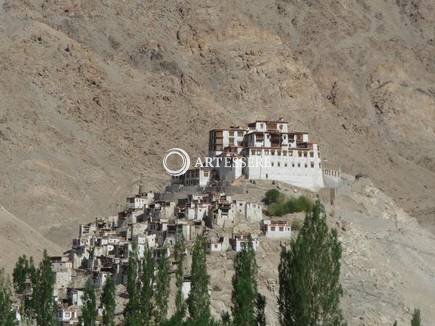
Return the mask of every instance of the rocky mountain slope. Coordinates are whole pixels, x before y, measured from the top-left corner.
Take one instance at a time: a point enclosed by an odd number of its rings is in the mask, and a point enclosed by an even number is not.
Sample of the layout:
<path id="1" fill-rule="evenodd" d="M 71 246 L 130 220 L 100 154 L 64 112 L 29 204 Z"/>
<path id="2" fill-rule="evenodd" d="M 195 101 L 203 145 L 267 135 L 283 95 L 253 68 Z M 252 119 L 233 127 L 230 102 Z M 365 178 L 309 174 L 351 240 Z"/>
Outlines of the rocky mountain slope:
<path id="1" fill-rule="evenodd" d="M 44 249 L 45 249 L 51 254 L 55 254 L 61 252 L 61 249 L 54 243 L 49 241 L 31 227 L 19 219 L 14 216 L 3 207 L 0 205 L 0 228 L 1 232 L 0 241 L 0 246 L 1 250 L 0 257 L 0 268 L 4 268 L 7 273 L 11 273 L 18 255 L 24 254 L 28 257 L 34 257 L 35 261 L 38 261 L 42 256 Z"/>
<path id="2" fill-rule="evenodd" d="M 209 128 L 242 124 L 254 119 L 285 117 L 295 129 L 307 129 L 321 145 L 324 159 L 350 174 L 363 173 L 427 229 L 435 230 L 435 154 L 435 46 L 434 42 L 435 6 L 432 0 L 316 0 L 170 1 L 0 0 L 0 170 L 0 203 L 18 219 L 7 218 L 19 231 L 23 222 L 48 239 L 64 247 L 77 232 L 77 223 L 91 220 L 94 216 L 109 215 L 117 211 L 126 194 L 131 193 L 141 179 L 149 189 L 158 189 L 167 179 L 161 166 L 162 154 L 171 147 L 182 147 L 194 155 L 205 153 Z M 22 248 L 19 241 L 9 241 L 12 250 L 1 259 L 10 261 L 30 247 L 41 248 L 51 245 L 46 239 L 24 233 L 39 243 Z M 416 237 L 408 248 L 408 256 L 389 249 L 393 260 L 412 259 L 415 249 L 425 257 L 426 242 Z M 364 252 L 384 258 L 376 244 L 387 240 L 375 239 L 372 232 L 362 231 L 360 245 L 368 248 Z M 409 290 L 396 284 L 393 295 L 400 296 L 383 300 L 386 306 L 406 307 L 397 301 Z M 392 241 L 404 241 L 415 234 L 401 235 L 392 223 L 382 234 Z M 375 277 L 363 270 L 354 278 Z M 8 236 L 8 228 L 0 227 L 1 238 Z M 416 283 L 413 294 L 427 283 Z M 359 306 L 355 304 L 352 314 L 360 315 Z M 359 216 L 353 212 L 348 217 L 359 221 Z M 421 258 L 421 269 L 426 269 L 425 258 Z"/>
<path id="3" fill-rule="evenodd" d="M 398 325 L 409 325 L 413 308 L 422 308 L 423 325 L 431 325 L 435 319 L 435 253 L 431 250 L 435 245 L 435 236 L 421 227 L 418 222 L 397 206 L 391 198 L 375 187 L 369 179 L 365 178 L 356 181 L 346 177 L 343 186 L 337 191 L 334 207 L 325 203 L 329 225 L 337 229 L 343 250 L 341 281 L 344 291 L 342 307 L 345 318 L 349 325 L 390 326 L 397 320 Z M 260 245 L 256 255 L 259 268 L 259 289 L 267 298 L 267 317 L 269 325 L 278 325 L 276 299 L 279 291 L 277 279 L 280 249 L 281 242 L 260 238 Z M 212 300 L 213 311 L 217 316 L 231 305 L 231 280 L 233 273 L 233 251 L 225 254 L 212 254 L 208 256 L 209 272 L 211 276 Z M 256 185 L 249 185 L 245 188 L 250 193 L 241 197 L 249 196 L 250 200 L 261 200 L 266 190 L 274 187 L 269 183 L 259 181 Z M 241 224 L 235 230 L 258 232 L 258 224 Z M 291 221 L 302 218 L 300 213 L 286 216 L 282 218 Z M 280 184 L 280 190 L 289 196 L 295 191 Z"/>

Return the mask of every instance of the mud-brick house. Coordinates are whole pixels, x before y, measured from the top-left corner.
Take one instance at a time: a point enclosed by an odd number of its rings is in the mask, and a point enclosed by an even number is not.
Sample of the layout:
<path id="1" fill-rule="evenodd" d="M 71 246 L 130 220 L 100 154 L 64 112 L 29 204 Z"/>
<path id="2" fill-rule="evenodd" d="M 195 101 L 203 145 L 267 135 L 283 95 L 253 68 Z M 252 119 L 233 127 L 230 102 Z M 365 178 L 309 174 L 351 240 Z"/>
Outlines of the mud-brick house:
<path id="1" fill-rule="evenodd" d="M 291 227 L 287 221 L 281 220 L 263 220 L 262 227 L 264 233 L 266 238 L 273 239 L 290 239 L 291 235 Z"/>

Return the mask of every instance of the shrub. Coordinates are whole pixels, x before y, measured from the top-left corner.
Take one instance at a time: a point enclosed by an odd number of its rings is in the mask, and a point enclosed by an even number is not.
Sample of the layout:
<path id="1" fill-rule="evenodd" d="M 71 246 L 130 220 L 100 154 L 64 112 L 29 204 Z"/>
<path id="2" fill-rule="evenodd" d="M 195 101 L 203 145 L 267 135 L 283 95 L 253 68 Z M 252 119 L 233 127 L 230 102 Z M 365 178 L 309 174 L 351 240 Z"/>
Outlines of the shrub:
<path id="1" fill-rule="evenodd" d="M 302 195 L 296 198 L 290 198 L 286 199 L 284 194 L 275 189 L 273 189 L 266 192 L 265 197 L 263 201 L 268 205 L 268 215 L 277 216 L 281 216 L 286 214 L 304 211 L 309 211 L 312 209 L 313 205 L 312 201 L 307 197 Z"/>
<path id="2" fill-rule="evenodd" d="M 268 190 L 265 194 L 265 199 L 264 197 L 263 202 L 267 205 L 269 205 L 277 202 L 283 199 L 283 194 L 279 191 L 276 189 L 270 189 L 272 190 Z"/>

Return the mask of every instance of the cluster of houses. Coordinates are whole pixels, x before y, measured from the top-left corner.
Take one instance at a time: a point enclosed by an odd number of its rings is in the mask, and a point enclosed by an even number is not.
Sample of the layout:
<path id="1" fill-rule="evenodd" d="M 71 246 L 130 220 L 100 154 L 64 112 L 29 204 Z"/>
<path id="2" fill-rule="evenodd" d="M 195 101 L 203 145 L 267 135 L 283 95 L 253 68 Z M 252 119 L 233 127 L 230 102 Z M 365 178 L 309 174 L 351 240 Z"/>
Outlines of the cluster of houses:
<path id="1" fill-rule="evenodd" d="M 88 281 L 96 288 L 102 288 L 108 277 L 112 277 L 116 284 L 126 284 L 128 260 L 134 247 L 139 258 L 143 258 L 146 247 L 151 248 L 156 259 L 163 256 L 171 257 L 172 249 L 178 236 L 182 235 L 187 244 L 193 242 L 198 235 L 205 235 L 208 241 L 207 250 L 210 254 L 232 250 L 238 252 L 250 242 L 256 251 L 261 237 L 276 239 L 289 239 L 291 235 L 290 226 L 284 221 L 273 221 L 263 218 L 263 205 L 234 199 L 224 193 L 216 193 L 190 194 L 183 198 L 172 201 L 163 199 L 162 193 L 144 192 L 140 189 L 137 195 L 127 198 L 126 208 L 116 216 L 98 218 L 92 223 L 80 225 L 79 234 L 72 242 L 72 247 L 61 257 L 51 257 L 52 269 L 55 274 L 54 296 L 58 305 L 58 321 L 65 325 L 77 324 L 80 313 L 84 286 Z M 241 233 L 234 233 L 232 227 L 239 221 L 259 223 L 259 234 Z M 182 288 L 186 299 L 190 288 L 190 282 L 187 276 Z"/>

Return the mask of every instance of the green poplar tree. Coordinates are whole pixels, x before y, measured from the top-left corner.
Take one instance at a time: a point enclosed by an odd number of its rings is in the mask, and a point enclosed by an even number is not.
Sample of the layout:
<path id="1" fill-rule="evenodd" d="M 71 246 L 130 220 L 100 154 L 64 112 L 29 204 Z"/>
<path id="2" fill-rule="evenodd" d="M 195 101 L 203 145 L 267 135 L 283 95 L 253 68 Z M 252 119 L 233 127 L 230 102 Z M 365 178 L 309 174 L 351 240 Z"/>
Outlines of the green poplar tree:
<path id="1" fill-rule="evenodd" d="M 211 323 L 210 312 L 210 299 L 208 290 L 209 280 L 209 276 L 207 273 L 205 244 L 205 238 L 199 235 L 195 242 L 192 255 L 191 280 L 191 288 L 188 300 L 188 308 L 190 316 L 190 324 L 197 325 L 206 325 Z"/>
<path id="2" fill-rule="evenodd" d="M 55 275 L 51 268 L 51 262 L 46 250 L 44 250 L 43 258 L 38 268 L 35 272 L 32 284 L 33 288 L 32 301 L 32 309 L 35 316 L 37 325 L 46 326 L 56 325 L 55 316 L 55 308 L 53 294 Z"/>
<path id="3" fill-rule="evenodd" d="M 136 246 L 135 245 L 129 255 L 128 266 L 128 272 L 127 289 L 129 300 L 126 307 L 125 314 L 125 326 L 141 326 L 141 319 L 140 296 L 140 284 L 138 278 L 138 262 Z"/>
<path id="4" fill-rule="evenodd" d="M 414 309 L 413 316 L 412 314 L 411 326 L 421 326 L 421 314 L 420 309 Z"/>
<path id="5" fill-rule="evenodd" d="M 152 250 L 148 248 L 145 248 L 143 261 L 142 266 L 142 276 L 141 274 L 142 282 L 142 286 L 140 296 L 141 313 L 142 325 L 146 326 L 151 324 L 153 313 L 153 297 L 154 275 L 154 271 L 155 267 L 153 255 Z"/>
<path id="6" fill-rule="evenodd" d="M 115 285 L 112 277 L 109 277 L 106 282 L 103 288 L 103 292 L 101 298 L 101 304 L 104 310 L 103 315 L 103 324 L 107 326 L 114 326 L 115 324 L 114 319 L 116 306 L 115 291 Z"/>
<path id="7" fill-rule="evenodd" d="M 166 319 L 167 315 L 168 305 L 170 279 L 169 268 L 169 261 L 165 254 L 161 258 L 160 256 L 158 267 L 156 279 L 155 294 L 156 310 L 155 308 L 155 320 L 158 325 L 161 321 Z"/>
<path id="8" fill-rule="evenodd" d="M 13 271 L 13 280 L 15 291 L 18 294 L 23 294 L 25 290 L 26 284 L 26 279 L 28 274 L 29 264 L 27 257 L 24 255 L 19 257 L 17 262 Z"/>
<path id="9" fill-rule="evenodd" d="M 84 290 L 83 301 L 83 303 L 81 321 L 84 326 L 95 326 L 96 322 L 96 312 L 97 308 L 95 290 L 92 285 L 88 281 Z"/>
<path id="10" fill-rule="evenodd" d="M 174 261 L 176 265 L 175 278 L 176 285 L 176 289 L 175 304 L 176 310 L 173 316 L 167 321 L 163 325 L 168 326 L 177 325 L 182 325 L 185 316 L 186 310 L 186 305 L 183 298 L 182 287 L 184 279 L 184 265 L 185 245 L 184 240 L 182 234 L 178 234 L 174 248 Z"/>
<path id="11" fill-rule="evenodd" d="M 35 310 L 33 297 L 34 295 L 30 296 L 25 296 L 24 299 L 24 318 L 29 320 L 33 320 L 35 317 Z M 28 271 L 27 276 L 29 279 L 32 289 L 35 290 L 37 282 L 38 282 L 38 276 L 37 269 L 34 264 L 33 257 L 30 257 L 28 267 Z"/>
<path id="12" fill-rule="evenodd" d="M 11 326 L 16 325 L 15 320 L 15 316 L 12 308 L 12 304 L 10 286 L 9 282 L 5 276 L 4 271 L 0 269 L 0 326 Z"/>
<path id="13" fill-rule="evenodd" d="M 235 325 L 248 326 L 257 326 L 257 318 L 263 320 L 264 318 L 264 312 L 265 298 L 257 293 L 257 268 L 254 250 L 251 241 L 235 256 L 234 263 L 234 267 L 235 273 L 232 280 L 233 286 L 232 298 L 233 306 L 233 321 Z"/>
<path id="14" fill-rule="evenodd" d="M 185 245 L 184 240 L 181 234 L 177 239 L 174 249 L 174 259 L 177 265 L 176 272 L 176 285 L 177 291 L 175 300 L 176 310 L 176 314 L 182 319 L 185 314 L 186 307 L 183 296 L 182 287 L 184 279 L 184 265 Z"/>
<path id="15" fill-rule="evenodd" d="M 344 324 L 342 315 L 338 305 L 342 294 L 342 289 L 339 281 L 340 271 L 340 263 L 342 252 L 341 246 L 337 238 L 336 230 L 329 231 L 326 222 L 326 215 L 323 207 L 318 200 L 306 216 L 304 223 L 296 240 L 292 240 L 290 249 L 282 248 L 281 259 L 279 266 L 279 296 L 278 300 L 281 325 L 289 326 L 340 325 Z"/>

